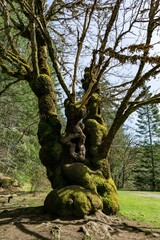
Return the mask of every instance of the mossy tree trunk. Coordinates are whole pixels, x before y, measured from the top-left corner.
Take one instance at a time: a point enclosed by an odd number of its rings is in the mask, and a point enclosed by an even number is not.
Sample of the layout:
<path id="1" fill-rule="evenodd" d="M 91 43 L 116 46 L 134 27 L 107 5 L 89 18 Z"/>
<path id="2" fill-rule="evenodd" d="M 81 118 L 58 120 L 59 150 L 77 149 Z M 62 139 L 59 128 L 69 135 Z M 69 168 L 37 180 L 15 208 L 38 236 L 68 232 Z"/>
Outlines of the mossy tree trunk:
<path id="1" fill-rule="evenodd" d="M 98 86 L 93 89 L 95 89 L 90 95 L 90 99 L 84 107 L 79 103 L 73 103 L 71 99 L 66 99 L 64 103 L 65 109 L 65 113 L 67 120 L 65 133 L 61 134 L 61 125 L 56 112 L 56 102 L 54 94 L 54 90 L 52 86 L 50 76 L 44 71 L 30 85 L 38 98 L 39 106 L 40 119 L 38 131 L 38 137 L 41 145 L 40 154 L 40 158 L 47 170 L 47 174 L 53 188 L 53 190 L 47 197 L 45 201 L 45 207 L 50 213 L 62 216 L 71 216 L 82 217 L 85 215 L 93 213 L 100 208 L 105 214 L 113 214 L 117 212 L 119 207 L 118 204 L 116 188 L 110 174 L 110 170 L 108 162 L 104 155 L 101 147 L 104 139 L 107 134 L 107 128 L 100 114 L 100 99 Z M 86 90 L 85 85 L 86 80 L 84 76 L 83 82 L 84 90 Z"/>
<path id="2" fill-rule="evenodd" d="M 24 14 L 29 19 L 29 24 L 25 29 L 23 24 L 16 22 L 16 27 L 21 33 L 22 37 L 25 37 L 31 43 L 32 53 L 32 67 L 18 56 L 17 60 L 14 52 L 13 57 L 18 64 L 18 67 L 22 65 L 26 72 L 20 75 L 19 68 L 17 72 L 11 73 L 7 67 L 3 65 L 3 71 L 12 76 L 27 80 L 32 90 L 38 98 L 38 104 L 40 121 L 38 127 L 38 137 L 41 147 L 39 155 L 42 163 L 46 168 L 48 179 L 50 180 L 53 190 L 46 198 L 44 205 L 47 210 L 51 213 L 66 217 L 69 216 L 83 217 L 85 215 L 91 214 L 100 209 L 107 214 L 113 214 L 117 212 L 119 207 L 118 204 L 116 188 L 110 174 L 110 170 L 107 158 L 107 151 L 104 155 L 104 140 L 107 135 L 107 128 L 101 116 L 100 109 L 100 98 L 99 87 L 96 78 L 92 76 L 94 69 L 86 68 L 82 85 L 84 90 L 84 94 L 81 101 L 77 102 L 75 98 L 75 90 L 73 87 L 72 95 L 66 86 L 58 67 L 57 60 L 52 40 L 47 29 L 45 19 L 43 13 L 43 1 L 29 1 L 26 2 L 31 4 L 31 9 L 27 10 L 29 6 L 24 3 L 19 3 Z M 57 112 L 56 97 L 50 73 L 48 61 L 48 54 L 52 63 L 59 82 L 68 97 L 64 102 L 65 113 L 66 117 L 66 127 L 64 134 L 61 130 L 61 124 Z M 29 11 L 32 10 L 33 14 Z"/>
<path id="3" fill-rule="evenodd" d="M 54 93 L 49 75 L 44 74 L 40 74 L 32 87 L 38 98 L 40 118 L 38 130 L 38 137 L 41 145 L 40 154 L 40 159 L 47 170 L 47 174 L 54 190 L 48 195 L 45 201 L 45 206 L 47 210 L 53 214 L 58 214 L 62 216 L 75 216 L 82 217 L 85 215 L 90 214 L 101 208 L 106 214 L 116 213 L 118 210 L 118 203 L 117 199 L 116 188 L 110 174 L 109 165 L 107 159 L 102 158 L 101 149 L 101 144 L 105 135 L 107 134 L 107 129 L 100 114 L 99 99 L 99 93 L 93 93 L 86 107 L 79 109 L 79 105 L 73 104 L 67 99 L 65 103 L 67 122 L 65 133 L 61 134 L 61 125 L 56 112 L 56 105 Z"/>

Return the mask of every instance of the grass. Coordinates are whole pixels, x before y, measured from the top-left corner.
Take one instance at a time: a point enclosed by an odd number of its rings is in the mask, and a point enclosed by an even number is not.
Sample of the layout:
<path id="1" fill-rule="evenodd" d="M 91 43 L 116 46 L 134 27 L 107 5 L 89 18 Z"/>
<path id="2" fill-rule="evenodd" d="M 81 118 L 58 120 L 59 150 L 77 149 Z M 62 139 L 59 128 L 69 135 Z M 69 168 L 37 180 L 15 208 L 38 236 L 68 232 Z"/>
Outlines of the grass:
<path id="1" fill-rule="evenodd" d="M 157 198 L 151 197 L 148 195 L 146 195 L 150 193 L 148 192 L 138 192 L 122 191 L 118 191 L 120 206 L 120 213 L 126 217 L 131 220 L 139 221 L 147 224 L 151 224 L 151 225 L 156 227 L 160 227 L 160 198 Z M 152 194 L 156 194 L 156 195 L 160 194 L 160 193 L 153 193 L 152 191 Z"/>

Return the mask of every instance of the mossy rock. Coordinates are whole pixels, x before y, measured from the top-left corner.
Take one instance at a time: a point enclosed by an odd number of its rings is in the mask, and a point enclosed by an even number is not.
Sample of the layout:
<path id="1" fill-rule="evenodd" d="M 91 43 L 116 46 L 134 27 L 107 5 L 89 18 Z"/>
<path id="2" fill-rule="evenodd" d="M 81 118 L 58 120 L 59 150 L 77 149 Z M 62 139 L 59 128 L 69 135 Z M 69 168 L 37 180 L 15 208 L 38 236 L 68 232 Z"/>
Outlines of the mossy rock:
<path id="1" fill-rule="evenodd" d="M 88 190 L 76 185 L 72 185 L 72 186 L 65 187 L 58 191 L 54 190 L 48 194 L 48 195 L 45 200 L 44 205 L 45 209 L 50 213 L 53 215 L 58 215 L 62 217 L 75 217 L 82 218 L 86 215 L 88 215 L 92 214 L 98 210 L 100 210 L 103 208 L 103 204 L 101 198 L 95 193 L 89 190 Z"/>

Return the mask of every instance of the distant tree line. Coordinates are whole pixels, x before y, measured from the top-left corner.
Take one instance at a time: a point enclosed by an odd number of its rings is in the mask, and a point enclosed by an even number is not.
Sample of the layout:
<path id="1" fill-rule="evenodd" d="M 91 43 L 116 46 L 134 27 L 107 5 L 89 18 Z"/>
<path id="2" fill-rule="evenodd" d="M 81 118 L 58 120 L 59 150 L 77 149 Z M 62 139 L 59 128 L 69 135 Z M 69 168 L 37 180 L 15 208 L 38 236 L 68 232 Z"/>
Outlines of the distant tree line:
<path id="1" fill-rule="evenodd" d="M 136 129 L 130 134 L 126 134 L 125 128 L 121 128 L 118 133 L 110 152 L 110 162 L 113 178 L 116 184 L 119 189 L 143 190 L 160 191 L 160 174 L 159 176 L 160 168 L 160 117 L 159 106 L 155 104 L 151 105 L 147 105 L 140 108 L 137 112 Z"/>

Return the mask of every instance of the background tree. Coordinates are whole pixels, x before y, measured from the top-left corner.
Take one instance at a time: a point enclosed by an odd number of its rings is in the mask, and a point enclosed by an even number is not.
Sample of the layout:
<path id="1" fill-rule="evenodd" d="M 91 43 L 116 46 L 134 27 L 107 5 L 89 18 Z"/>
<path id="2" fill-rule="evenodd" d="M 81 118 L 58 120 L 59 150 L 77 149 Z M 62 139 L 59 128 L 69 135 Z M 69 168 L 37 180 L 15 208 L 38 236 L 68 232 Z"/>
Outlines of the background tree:
<path id="1" fill-rule="evenodd" d="M 9 90 L 2 95 L 0 99 L 0 124 L 1 128 L 0 137 L 1 138 L 0 149 L 1 154 L 0 157 L 0 172 L 8 176 L 9 176 L 19 184 L 22 185 L 24 184 L 29 186 L 34 178 L 34 188 L 40 184 L 39 180 L 43 179 L 44 184 L 46 179 L 43 176 L 45 172 L 40 163 L 38 159 L 39 146 L 37 138 L 38 111 L 37 106 L 37 102 L 35 97 L 30 91 L 28 84 L 25 82 L 20 82 L 19 84 L 11 86 Z M 5 86 L 7 80 L 2 81 L 2 75 L 1 77 L 1 87 Z M 40 170 L 37 172 L 38 168 Z"/>
<path id="2" fill-rule="evenodd" d="M 132 176 L 133 172 L 132 171 L 135 166 L 135 154 L 136 150 L 133 147 L 133 141 L 129 135 L 124 130 L 120 129 L 122 130 L 119 130 L 114 140 L 112 145 L 111 150 L 109 157 L 109 161 L 110 163 L 112 175 L 118 189 L 133 189 Z"/>
<path id="3" fill-rule="evenodd" d="M 132 134 L 127 133 L 125 124 L 123 124 L 117 133 L 111 146 L 109 156 L 108 158 L 113 179 L 118 189 L 124 188 L 129 189 L 133 188 L 132 177 L 132 170 L 135 165 L 135 159 L 134 155 L 137 149 L 133 149 L 133 143 L 134 143 Z M 106 123 L 108 128 L 110 128 L 114 120 L 114 119 L 116 112 L 117 106 L 117 102 L 115 105 L 115 102 L 112 97 L 107 98 L 108 94 L 103 84 L 102 95 L 102 102 L 101 100 L 102 107 L 102 111 L 103 117 Z M 106 81 L 105 86 L 107 86 L 107 89 L 112 89 L 108 82 L 107 83 Z"/>
<path id="4" fill-rule="evenodd" d="M 143 88 L 144 82 L 157 78 L 160 70 L 159 56 L 155 54 L 159 41 L 154 41 L 159 25 L 159 1 L 128 1 L 119 0 L 111 1 L 69 1 L 53 1 L 49 7 L 44 0 L 38 1 L 32 0 L 20 1 L 1 0 L 0 5 L 0 12 L 1 33 L 4 38 L 0 43 L 1 60 L 0 60 L 1 72 L 13 78 L 12 82 L 5 86 L 1 93 L 12 84 L 23 80 L 27 81 L 33 93 L 37 96 L 39 112 L 38 137 L 41 148 L 39 154 L 41 161 L 47 170 L 47 175 L 54 190 L 46 197 L 45 206 L 47 210 L 54 214 L 69 215 L 81 217 L 94 212 L 99 209 L 108 214 L 117 212 L 119 207 L 117 197 L 116 188 L 111 176 L 108 161 L 109 152 L 116 134 L 129 115 L 143 105 L 160 102 L 160 94 L 156 94 L 144 101 L 143 97 L 146 93 Z M 110 91 L 117 105 L 116 113 L 110 129 L 107 128 L 101 114 L 101 89 L 102 77 L 112 83 Z M 65 133 L 61 132 L 61 123 L 58 117 L 56 95 L 53 78 L 50 69 L 52 65 L 57 79 L 66 97 L 64 104 L 64 110 L 66 118 L 66 124 Z M 83 89 L 82 95 L 78 95 L 79 89 Z M 24 48 L 19 44 L 24 39 Z M 137 27 L 140 31 L 136 31 Z"/>
<path id="5" fill-rule="evenodd" d="M 138 164 L 134 170 L 135 174 L 135 184 L 139 190 L 158 190 L 159 186 L 159 181 L 160 159 L 159 143 L 160 125 L 160 119 L 159 110 L 157 106 L 158 105 L 152 104 L 154 105 L 148 105 L 144 106 L 137 111 L 138 113 L 137 127 L 138 127 L 136 131 L 137 132 L 138 142 L 137 147 L 138 145 L 139 152 L 137 156 L 137 160 Z"/>

